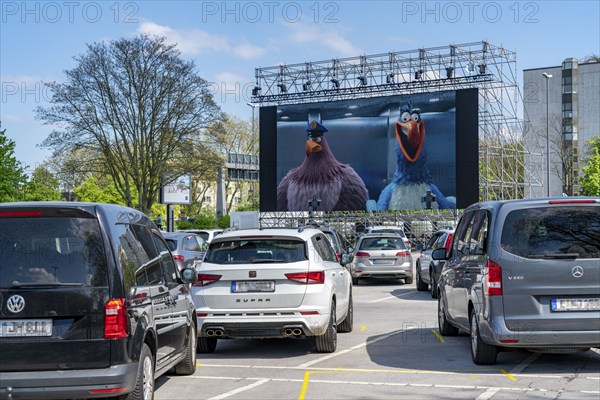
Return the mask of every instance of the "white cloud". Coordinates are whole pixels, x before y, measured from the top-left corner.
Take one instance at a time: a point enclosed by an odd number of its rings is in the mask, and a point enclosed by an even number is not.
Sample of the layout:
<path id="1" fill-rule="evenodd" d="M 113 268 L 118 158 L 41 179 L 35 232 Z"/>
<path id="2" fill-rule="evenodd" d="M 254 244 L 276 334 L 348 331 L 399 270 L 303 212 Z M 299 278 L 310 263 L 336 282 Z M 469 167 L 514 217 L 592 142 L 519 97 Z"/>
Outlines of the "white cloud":
<path id="1" fill-rule="evenodd" d="M 229 88 L 236 87 L 234 86 L 238 85 L 242 86 L 251 81 L 249 77 L 238 74 L 233 72 L 229 72 L 225 71 L 225 72 L 218 73 L 215 77 L 215 82 L 219 85 L 224 85 Z"/>
<path id="2" fill-rule="evenodd" d="M 195 29 L 183 30 L 176 30 L 168 26 L 160 25 L 153 22 L 142 22 L 137 31 L 141 33 L 166 37 L 168 43 L 176 44 L 181 53 L 185 55 L 197 55 L 205 52 L 209 50 L 216 51 L 231 49 L 230 48 L 227 38 L 211 34 L 207 32 Z"/>
<path id="3" fill-rule="evenodd" d="M 2 114 L 0 120 L 1 122 L 8 123 L 20 123 L 24 121 L 25 120 L 21 117 L 16 115 L 8 114 Z"/>
<path id="4" fill-rule="evenodd" d="M 208 32 L 196 29 L 175 29 L 168 26 L 162 25 L 152 22 L 142 22 L 136 32 L 166 37 L 168 43 L 176 45 L 183 55 L 194 56 L 211 51 L 231 54 L 242 59 L 250 59 L 262 56 L 266 52 L 265 48 L 259 47 L 248 43 L 232 44 L 232 40 L 224 36 L 212 34 Z"/>
<path id="5" fill-rule="evenodd" d="M 331 31 L 327 31 L 323 29 L 306 29 L 306 27 L 295 24 L 287 24 L 287 26 L 291 28 L 292 31 L 291 40 L 297 43 L 317 43 L 336 52 L 336 56 L 357 56 L 363 52 L 355 46 L 338 31 L 340 30 Z"/>
<path id="6" fill-rule="evenodd" d="M 234 54 L 241 58 L 246 59 L 250 59 L 257 58 L 261 56 L 266 53 L 266 48 L 256 46 L 249 44 L 242 44 L 234 47 Z"/>

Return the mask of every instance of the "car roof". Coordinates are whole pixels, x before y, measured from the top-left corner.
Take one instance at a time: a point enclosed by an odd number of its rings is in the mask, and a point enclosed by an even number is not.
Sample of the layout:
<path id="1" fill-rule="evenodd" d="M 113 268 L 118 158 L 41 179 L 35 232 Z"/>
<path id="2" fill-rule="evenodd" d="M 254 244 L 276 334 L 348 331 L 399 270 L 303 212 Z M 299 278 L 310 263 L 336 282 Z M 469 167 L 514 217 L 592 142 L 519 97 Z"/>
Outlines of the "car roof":
<path id="1" fill-rule="evenodd" d="M 180 239 L 189 236 L 194 236 L 198 237 L 202 239 L 201 236 L 193 232 L 165 232 L 164 234 L 163 232 L 163 237 L 167 239 Z"/>
<path id="2" fill-rule="evenodd" d="M 361 236 L 360 234 L 359 239 L 368 238 L 384 237 L 397 238 L 401 238 L 400 236 L 395 234 L 389 233 L 367 233 L 362 235 Z"/>
<path id="3" fill-rule="evenodd" d="M 296 229 L 290 228 L 278 228 L 256 229 L 244 229 L 227 231 L 215 237 L 212 242 L 216 242 L 231 239 L 247 237 L 295 237 L 307 241 L 314 235 L 323 232 L 315 228 L 305 228 L 301 227 Z"/>
<path id="4" fill-rule="evenodd" d="M 499 200 L 478 202 L 471 205 L 465 209 L 465 212 L 478 209 L 495 209 L 497 210 L 505 206 L 522 206 L 527 207 L 533 205 L 543 205 L 547 206 L 552 201 L 557 205 L 561 204 L 568 205 L 578 205 L 582 200 L 587 201 L 594 201 L 596 205 L 600 205 L 600 197 L 584 196 L 567 196 L 565 197 L 530 198 L 525 199 Z"/>

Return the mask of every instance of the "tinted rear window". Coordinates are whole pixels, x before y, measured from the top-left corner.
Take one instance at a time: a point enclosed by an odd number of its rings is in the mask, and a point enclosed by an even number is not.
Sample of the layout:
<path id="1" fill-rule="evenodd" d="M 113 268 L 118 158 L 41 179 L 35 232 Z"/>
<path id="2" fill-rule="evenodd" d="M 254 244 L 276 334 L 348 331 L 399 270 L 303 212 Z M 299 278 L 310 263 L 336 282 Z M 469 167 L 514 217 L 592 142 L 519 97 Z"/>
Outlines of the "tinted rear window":
<path id="1" fill-rule="evenodd" d="M 405 250 L 406 248 L 404 244 L 402 239 L 398 237 L 383 237 L 379 238 L 366 238 L 361 241 L 359 249 L 362 250 Z"/>
<path id="2" fill-rule="evenodd" d="M 165 239 L 166 242 L 170 251 L 176 251 L 177 249 L 177 241 L 174 239 Z"/>
<path id="3" fill-rule="evenodd" d="M 0 218 L 0 288 L 6 288 L 28 283 L 35 284 L 57 284 L 62 283 L 81 284 L 87 286 L 107 286 L 107 269 L 102 237 L 98 221 L 92 218 L 79 218 L 37 217 L 35 218 Z"/>
<path id="4" fill-rule="evenodd" d="M 540 258 L 553 255 L 570 254 L 575 255 L 579 258 L 600 258 L 600 207 L 541 207 L 539 208 L 518 210 L 510 212 L 507 216 L 503 227 L 501 239 L 501 247 L 508 252 L 527 258 Z"/>
<path id="5" fill-rule="evenodd" d="M 282 263 L 302 261 L 307 260 L 305 248 L 305 242 L 300 240 L 274 239 L 258 239 L 256 240 L 236 240 L 213 243 L 209 249 L 206 262 L 220 264 L 236 264 L 259 263 Z"/>

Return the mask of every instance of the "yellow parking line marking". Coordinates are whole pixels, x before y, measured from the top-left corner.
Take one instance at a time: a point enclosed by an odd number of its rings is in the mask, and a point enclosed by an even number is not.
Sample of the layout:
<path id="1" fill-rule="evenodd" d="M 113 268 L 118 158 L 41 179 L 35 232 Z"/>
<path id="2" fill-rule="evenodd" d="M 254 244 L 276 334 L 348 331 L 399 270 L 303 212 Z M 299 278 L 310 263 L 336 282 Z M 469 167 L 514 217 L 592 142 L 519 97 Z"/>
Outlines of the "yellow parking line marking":
<path id="1" fill-rule="evenodd" d="M 517 380 L 512 374 L 507 371 L 503 369 L 500 369 L 500 373 L 501 372 L 505 375 L 511 380 L 515 381 Z"/>
<path id="2" fill-rule="evenodd" d="M 445 339 L 435 330 L 432 330 L 432 332 L 437 338 L 441 343 L 445 343 Z"/>
<path id="3" fill-rule="evenodd" d="M 360 329 L 361 331 L 365 331 L 366 329 L 366 325 L 365 327 L 364 325 L 360 327 Z"/>
<path id="4" fill-rule="evenodd" d="M 302 387 L 298 400 L 304 400 L 308 386 L 311 374 L 330 374 L 338 372 L 336 371 L 306 371 L 304 375 L 303 383 Z"/>

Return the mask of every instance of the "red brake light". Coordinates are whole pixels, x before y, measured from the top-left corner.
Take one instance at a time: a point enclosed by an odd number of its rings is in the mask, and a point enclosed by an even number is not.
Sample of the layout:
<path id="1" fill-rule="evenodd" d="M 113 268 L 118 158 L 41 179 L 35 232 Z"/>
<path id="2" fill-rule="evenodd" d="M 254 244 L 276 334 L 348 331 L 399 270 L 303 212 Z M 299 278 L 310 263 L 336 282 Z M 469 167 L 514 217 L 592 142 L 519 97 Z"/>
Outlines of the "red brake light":
<path id="1" fill-rule="evenodd" d="M 124 387 L 122 388 L 103 389 L 89 390 L 87 391 L 91 394 L 105 394 L 118 393 L 122 392 L 127 389 Z"/>
<path id="2" fill-rule="evenodd" d="M 324 271 L 311 271 L 313 272 L 301 273 L 291 273 L 285 274 L 286 278 L 290 280 L 298 282 L 304 284 L 323 284 L 325 276 Z"/>
<path id="3" fill-rule="evenodd" d="M 599 201 L 592 199 L 567 199 L 563 200 L 551 200 L 547 203 L 552 205 L 559 204 L 563 204 L 561 205 L 568 204 L 595 204 Z"/>
<path id="4" fill-rule="evenodd" d="M 499 295 L 503 295 L 502 286 L 502 271 L 500 265 L 490 260 L 488 260 L 486 264 L 487 274 L 484 285 L 485 291 L 486 294 L 492 296 Z"/>
<path id="5" fill-rule="evenodd" d="M 42 212 L 38 211 L 6 211 L 4 212 L 0 212 L 0 217 L 38 217 L 43 215 Z"/>
<path id="6" fill-rule="evenodd" d="M 448 235 L 444 246 L 447 254 L 451 251 L 450 250 L 452 243 L 453 235 L 454 234 L 450 233 Z"/>
<path id="7" fill-rule="evenodd" d="M 357 252 L 356 255 L 356 257 L 370 257 L 370 254 L 366 252 Z"/>
<path id="8" fill-rule="evenodd" d="M 342 257 L 341 253 L 336 253 L 336 254 L 338 261 L 341 261 Z"/>
<path id="9" fill-rule="evenodd" d="M 222 276 L 223 275 L 206 274 L 202 274 L 198 273 L 197 278 L 198 276 L 198 280 L 194 283 L 193 282 L 193 286 L 205 286 L 212 283 L 217 282 Z"/>
<path id="10" fill-rule="evenodd" d="M 105 305 L 104 322 L 104 339 L 117 339 L 127 337 L 128 333 L 128 321 L 126 305 L 124 298 L 114 298 L 109 300 Z"/>
<path id="11" fill-rule="evenodd" d="M 184 261 L 184 256 L 182 255 L 173 255 L 173 259 L 176 261 Z"/>
<path id="12" fill-rule="evenodd" d="M 406 251 L 402 251 L 397 253 L 396 254 L 397 257 L 408 256 L 410 256 L 410 253 L 407 249 Z"/>

